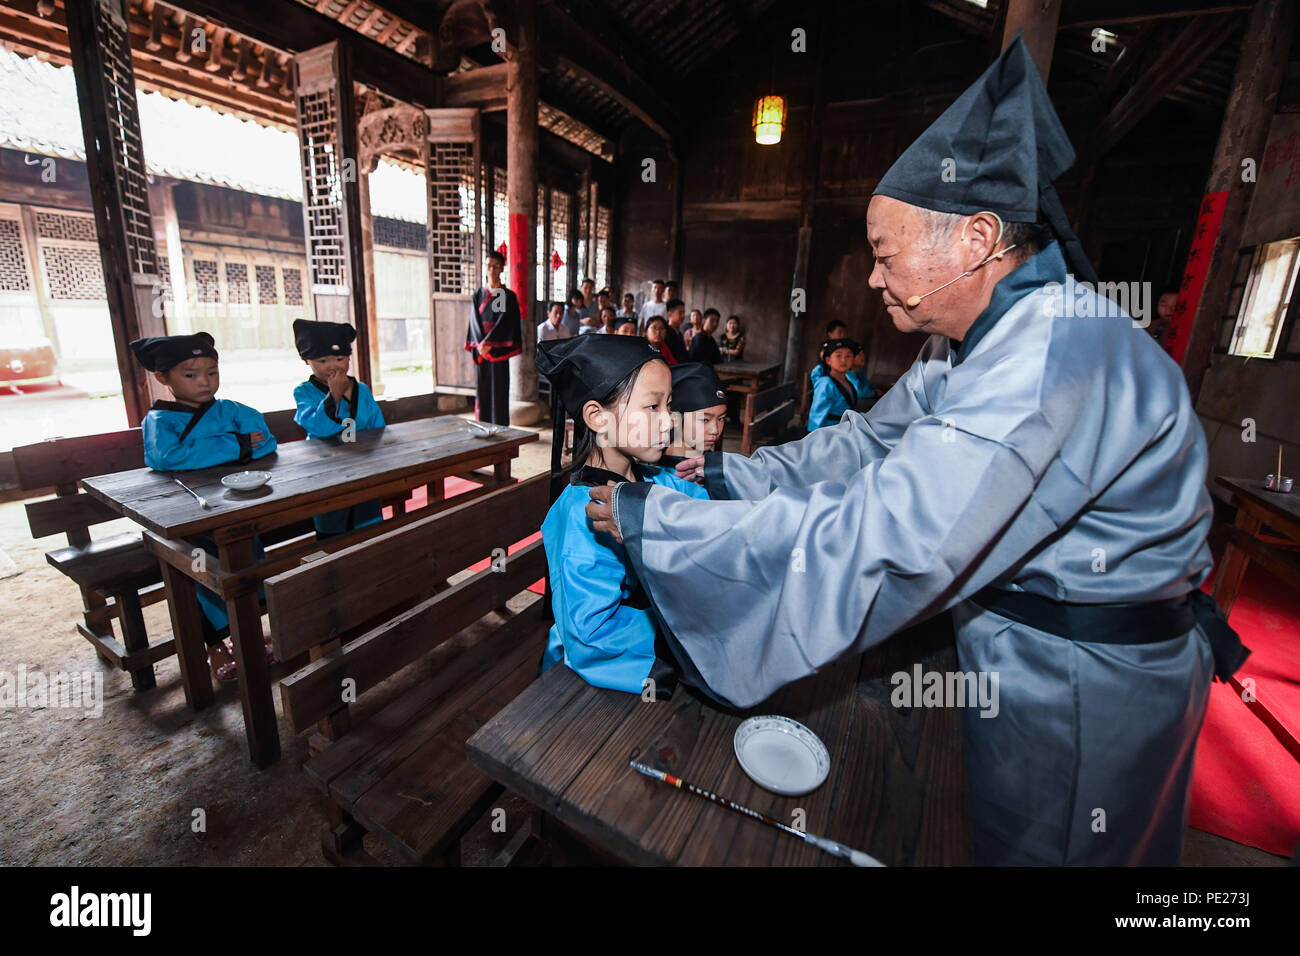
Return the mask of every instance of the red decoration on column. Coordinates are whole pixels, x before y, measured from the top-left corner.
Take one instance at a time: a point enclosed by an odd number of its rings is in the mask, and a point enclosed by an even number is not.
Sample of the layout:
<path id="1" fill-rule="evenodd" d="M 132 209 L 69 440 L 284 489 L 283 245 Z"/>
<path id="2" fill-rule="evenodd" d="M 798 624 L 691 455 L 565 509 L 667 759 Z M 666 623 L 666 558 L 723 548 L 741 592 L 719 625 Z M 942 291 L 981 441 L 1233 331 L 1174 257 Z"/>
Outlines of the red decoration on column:
<path id="1" fill-rule="evenodd" d="M 559 257 L 558 252 L 553 251 L 551 259 L 551 267 L 554 272 L 565 266 L 563 260 Z"/>
<path id="2" fill-rule="evenodd" d="M 508 248 L 508 244 L 503 240 L 498 247 L 496 251 L 503 257 L 507 257 Z"/>
<path id="3" fill-rule="evenodd" d="M 1215 247 L 1226 205 L 1228 190 L 1205 194 L 1201 205 L 1197 226 L 1180 286 L 1178 302 L 1163 344 L 1167 352 L 1178 362 L 1182 361 L 1194 317 L 1197 311 L 1210 261 Z"/>
<path id="4" fill-rule="evenodd" d="M 512 212 L 509 216 L 509 249 L 516 253 L 509 259 L 510 277 L 510 287 L 515 293 L 519 301 L 521 311 L 525 319 L 525 327 L 533 312 L 530 275 L 531 263 L 522 260 L 519 255 L 520 251 L 525 252 L 530 248 L 530 229 L 529 216 Z"/>

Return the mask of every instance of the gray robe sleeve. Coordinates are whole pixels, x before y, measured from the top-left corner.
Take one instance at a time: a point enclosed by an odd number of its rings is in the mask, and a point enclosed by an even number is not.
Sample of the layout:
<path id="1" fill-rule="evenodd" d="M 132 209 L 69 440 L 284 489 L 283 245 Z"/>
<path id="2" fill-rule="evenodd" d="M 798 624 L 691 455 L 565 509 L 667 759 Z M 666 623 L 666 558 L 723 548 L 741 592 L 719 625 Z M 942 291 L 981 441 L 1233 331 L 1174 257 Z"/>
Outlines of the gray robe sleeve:
<path id="1" fill-rule="evenodd" d="M 840 424 L 815 430 L 799 441 L 759 449 L 750 457 L 729 453 L 711 453 L 706 456 L 704 483 L 712 498 L 759 500 L 779 488 L 805 488 L 822 481 L 842 478 L 889 453 L 911 423 L 927 413 L 922 404 L 924 363 L 918 361 L 876 404 L 866 415 L 850 411 L 845 414 Z"/>
<path id="2" fill-rule="evenodd" d="M 913 422 L 887 456 L 860 416 L 825 430 L 831 435 L 765 465 L 783 477 L 797 460 L 815 468 L 815 450 L 838 453 L 834 468 L 846 481 L 801 481 L 797 487 L 781 487 L 759 501 L 699 501 L 659 488 L 622 484 L 615 498 L 615 517 L 637 575 L 666 622 L 713 690 L 739 707 L 749 706 L 850 650 L 861 651 L 957 602 L 1008 571 L 1050 536 L 1089 499 L 1090 491 L 1060 463 L 1061 436 L 1032 401 L 990 409 L 987 402 L 963 403 Z M 1057 489 L 1049 513 L 1034 497 L 1036 487 L 1050 469 Z M 856 473 L 844 464 L 855 455 L 867 461 Z M 818 477 L 832 469 L 816 467 Z"/>

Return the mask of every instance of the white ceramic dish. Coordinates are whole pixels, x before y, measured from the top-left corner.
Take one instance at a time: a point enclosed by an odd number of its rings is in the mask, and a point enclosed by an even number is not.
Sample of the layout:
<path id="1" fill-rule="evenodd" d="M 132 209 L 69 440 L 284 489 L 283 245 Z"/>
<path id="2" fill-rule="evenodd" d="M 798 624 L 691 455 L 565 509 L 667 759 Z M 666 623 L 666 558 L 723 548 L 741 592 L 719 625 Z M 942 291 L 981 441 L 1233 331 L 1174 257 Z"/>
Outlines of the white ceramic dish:
<path id="1" fill-rule="evenodd" d="M 505 427 L 498 424 L 492 423 L 482 423 L 475 421 L 469 421 L 470 432 L 476 437 L 483 438 L 489 438 L 494 436 L 501 431 Z"/>
<path id="2" fill-rule="evenodd" d="M 733 744 L 737 758 L 747 775 L 762 787 L 780 795 L 798 795 L 808 793 L 820 786 L 828 776 L 830 761 L 827 749 L 817 736 L 804 725 L 785 717 L 770 715 L 752 717 L 742 722 L 735 732 Z"/>
<path id="3" fill-rule="evenodd" d="M 271 476 L 270 471 L 246 471 L 230 474 L 221 478 L 222 485 L 236 491 L 250 491 L 261 487 L 269 481 Z"/>

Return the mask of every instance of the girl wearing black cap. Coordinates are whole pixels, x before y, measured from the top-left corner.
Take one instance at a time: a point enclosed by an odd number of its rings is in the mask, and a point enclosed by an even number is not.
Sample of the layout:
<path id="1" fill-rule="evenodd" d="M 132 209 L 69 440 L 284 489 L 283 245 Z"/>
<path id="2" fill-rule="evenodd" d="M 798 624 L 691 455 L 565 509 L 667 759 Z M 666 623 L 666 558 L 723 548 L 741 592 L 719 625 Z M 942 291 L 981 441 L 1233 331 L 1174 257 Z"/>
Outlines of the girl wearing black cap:
<path id="1" fill-rule="evenodd" d="M 687 363 L 672 367 L 672 407 L 674 418 L 680 423 L 674 431 L 673 440 L 659 462 L 661 467 L 673 469 L 682 461 L 719 449 L 726 418 L 726 389 L 711 365 L 703 363 Z"/>
<path id="2" fill-rule="evenodd" d="M 813 398 L 808 420 L 808 431 L 838 423 L 845 412 L 855 408 L 861 399 L 868 396 L 863 394 L 864 389 L 874 395 L 868 383 L 852 370 L 854 359 L 862 349 L 854 340 L 846 338 L 827 339 L 822 345 L 819 366 L 813 370 Z"/>
<path id="3" fill-rule="evenodd" d="M 640 337 L 588 335 L 539 345 L 537 368 L 552 383 L 553 447 L 552 470 L 556 498 L 542 526 L 542 537 L 548 561 L 554 619 L 542 665 L 543 671 L 561 660 L 592 685 L 632 693 L 661 690 L 672 668 L 656 655 L 656 626 L 634 575 L 630 571 L 623 546 L 606 533 L 594 533 L 586 513 L 589 486 L 643 481 L 666 486 L 695 498 L 708 498 L 704 489 L 658 466 L 673 425 L 669 407 L 673 379 L 659 352 Z M 575 421 L 575 449 L 571 466 L 561 471 L 560 460 L 566 411 Z"/>

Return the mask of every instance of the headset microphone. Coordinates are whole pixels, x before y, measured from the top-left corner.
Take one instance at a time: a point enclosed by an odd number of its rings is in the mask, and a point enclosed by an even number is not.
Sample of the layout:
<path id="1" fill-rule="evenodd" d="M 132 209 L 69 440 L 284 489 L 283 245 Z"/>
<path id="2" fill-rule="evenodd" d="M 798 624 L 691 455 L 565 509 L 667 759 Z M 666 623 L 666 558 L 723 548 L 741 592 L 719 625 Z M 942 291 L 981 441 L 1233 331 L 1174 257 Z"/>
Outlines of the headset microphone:
<path id="1" fill-rule="evenodd" d="M 1007 247 L 996 253 L 989 256 L 975 267 L 957 276 L 940 286 L 924 294 L 911 296 L 906 301 L 906 307 L 910 309 L 915 307 L 926 297 L 937 292 L 970 275 L 987 263 L 994 260 L 999 260 L 1007 253 L 1017 247 L 1018 243 Z M 999 227 L 999 234 L 997 242 L 1000 242 L 1005 228 L 999 215 L 991 211 L 986 211 L 998 221 Z M 961 238 L 964 242 L 966 228 L 967 223 L 963 225 Z"/>

